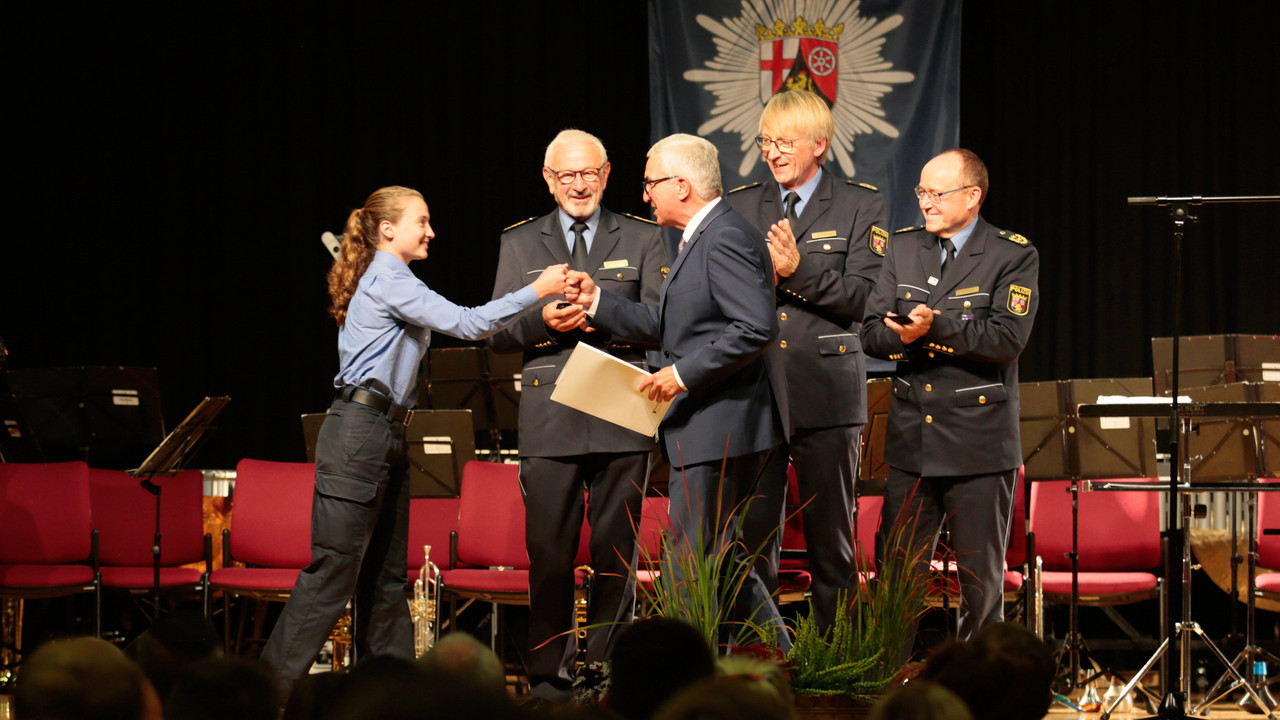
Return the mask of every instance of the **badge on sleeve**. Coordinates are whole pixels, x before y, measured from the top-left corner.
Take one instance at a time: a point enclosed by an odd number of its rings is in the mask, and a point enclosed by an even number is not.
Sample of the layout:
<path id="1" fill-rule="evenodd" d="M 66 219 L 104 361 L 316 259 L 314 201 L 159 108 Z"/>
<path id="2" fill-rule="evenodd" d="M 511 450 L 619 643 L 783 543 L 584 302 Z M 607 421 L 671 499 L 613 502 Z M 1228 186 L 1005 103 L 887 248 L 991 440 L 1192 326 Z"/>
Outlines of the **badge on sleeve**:
<path id="1" fill-rule="evenodd" d="M 1016 285 L 1011 285 L 1007 306 L 1008 310 L 1014 314 L 1020 316 L 1025 316 L 1029 313 L 1029 308 L 1032 295 L 1032 291 L 1028 288 Z"/>
<path id="2" fill-rule="evenodd" d="M 885 256 L 889 236 L 887 231 L 876 226 L 872 225 L 870 229 L 869 238 L 869 246 L 871 251 L 879 256 Z"/>

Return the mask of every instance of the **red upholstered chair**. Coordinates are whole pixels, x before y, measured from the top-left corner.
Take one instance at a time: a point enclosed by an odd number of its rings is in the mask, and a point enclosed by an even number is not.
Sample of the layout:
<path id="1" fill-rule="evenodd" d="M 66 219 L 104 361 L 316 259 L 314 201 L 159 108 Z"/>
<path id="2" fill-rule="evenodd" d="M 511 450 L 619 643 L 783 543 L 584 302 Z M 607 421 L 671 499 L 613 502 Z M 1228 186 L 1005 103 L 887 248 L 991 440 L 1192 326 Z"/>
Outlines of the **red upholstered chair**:
<path id="1" fill-rule="evenodd" d="M 779 562 L 777 603 L 782 604 L 805 601 L 812 582 L 812 576 L 808 569 L 807 546 L 804 534 L 802 505 L 795 468 L 789 463 L 787 469 L 787 485 L 784 522 L 781 528 L 781 552 Z M 754 551 L 755 547 L 747 550 Z"/>
<path id="2" fill-rule="evenodd" d="M 460 498 L 440 497 L 411 498 L 408 543 L 408 584 L 410 588 L 419 577 L 424 558 L 424 546 L 431 546 L 430 559 L 437 566 L 448 565 L 451 536 L 458 526 Z"/>
<path id="3" fill-rule="evenodd" d="M 223 591 L 225 636 L 229 647 L 231 643 L 229 602 L 230 596 L 243 596 L 251 599 L 282 602 L 288 599 L 299 573 L 311 561 L 310 522 L 315 473 L 315 463 L 276 462 L 246 459 L 239 461 L 233 493 L 230 526 L 223 534 L 223 567 L 210 574 L 210 588 Z M 235 567 L 233 563 L 243 563 L 245 567 Z"/>
<path id="4" fill-rule="evenodd" d="M 0 463 L 0 598 L 11 599 L 51 598 L 87 593 L 93 593 L 93 631 L 96 636 L 100 631 L 100 580 L 97 567 L 97 533 L 92 529 L 88 466 L 82 462 L 60 463 Z"/>
<path id="5" fill-rule="evenodd" d="M 663 532 L 670 533 L 669 499 L 665 497 L 645 497 L 642 504 L 640 524 L 638 530 L 640 547 L 635 570 L 638 586 L 637 599 L 641 604 L 645 604 L 646 595 L 652 593 L 655 580 L 660 575 L 660 565 L 663 552 L 662 544 Z M 636 614 L 642 616 L 648 613 L 647 607 L 642 607 Z"/>
<path id="6" fill-rule="evenodd" d="M 476 601 L 491 603 L 491 644 L 497 650 L 499 605 L 527 605 L 529 601 L 528 580 L 529 563 L 525 542 L 525 510 L 519 482 L 519 465 L 469 460 L 464 466 L 460 489 L 458 526 L 453 535 L 448 568 L 442 571 L 443 595 L 451 601 L 453 620 L 456 627 L 457 600 L 465 600 L 464 607 Z M 576 563 L 583 566 L 589 559 L 587 526 L 584 522 Z M 588 572 L 580 569 L 577 574 L 578 587 L 583 588 L 588 580 Z"/>
<path id="7" fill-rule="evenodd" d="M 156 497 L 142 487 L 139 480 L 120 470 L 89 469 L 89 480 L 93 523 L 99 533 L 99 559 L 103 587 L 124 589 L 139 595 L 151 593 L 154 583 L 153 553 Z M 200 592 L 205 615 L 208 611 L 207 581 L 211 563 L 211 542 L 203 527 L 203 474 L 198 470 L 185 470 L 172 477 L 158 477 L 153 480 L 161 489 L 160 504 L 161 558 L 160 589 L 167 592 Z M 204 562 L 203 570 L 180 566 Z"/>
<path id="8" fill-rule="evenodd" d="M 1256 525 L 1257 563 L 1258 567 L 1274 570 L 1280 569 L 1280 493 L 1271 491 L 1257 492 L 1257 520 Z M 1273 600 L 1280 600 L 1280 572 L 1258 573 L 1255 582 L 1258 595 Z M 1264 480 L 1260 482 L 1273 483 L 1280 483 L 1280 480 Z"/>
<path id="9" fill-rule="evenodd" d="M 1154 571 L 1161 563 L 1160 488 L 1154 486 L 1152 491 L 1095 491 L 1079 493 L 1078 526 L 1079 582 L 1080 604 L 1090 606 L 1104 606 L 1133 603 L 1159 596 L 1162 584 Z M 1030 528 L 1035 537 L 1037 554 L 1044 564 L 1041 579 L 1045 602 L 1069 604 L 1072 591 L 1071 553 L 1072 543 L 1070 480 L 1033 482 L 1030 515 Z M 1142 478 L 1114 481 L 1119 482 L 1156 481 Z"/>

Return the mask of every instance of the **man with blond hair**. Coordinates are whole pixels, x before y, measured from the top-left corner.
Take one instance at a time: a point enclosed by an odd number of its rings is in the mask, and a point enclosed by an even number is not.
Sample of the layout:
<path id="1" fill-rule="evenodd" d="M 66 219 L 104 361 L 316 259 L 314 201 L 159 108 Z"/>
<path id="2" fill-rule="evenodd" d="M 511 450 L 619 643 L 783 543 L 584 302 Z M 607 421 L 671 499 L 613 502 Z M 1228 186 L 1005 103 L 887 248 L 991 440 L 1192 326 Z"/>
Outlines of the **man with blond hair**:
<path id="1" fill-rule="evenodd" d="M 824 630 L 835 621 L 840 593 L 858 585 L 852 534 L 861 431 L 866 419 L 866 367 L 859 335 L 866 302 L 874 286 L 887 245 L 884 199 L 874 187 L 837 178 L 823 169 L 835 128 L 827 102 L 811 91 L 787 91 L 773 96 L 762 114 L 756 141 L 774 180 L 733 190 L 726 199 L 767 236 L 777 281 L 778 355 L 786 373 L 793 433 L 767 468 L 745 523 L 744 536 L 749 548 L 766 547 L 758 564 L 771 589 L 777 590 L 781 532 L 785 511 L 788 460 L 794 466 L 798 484 L 815 619 Z"/>

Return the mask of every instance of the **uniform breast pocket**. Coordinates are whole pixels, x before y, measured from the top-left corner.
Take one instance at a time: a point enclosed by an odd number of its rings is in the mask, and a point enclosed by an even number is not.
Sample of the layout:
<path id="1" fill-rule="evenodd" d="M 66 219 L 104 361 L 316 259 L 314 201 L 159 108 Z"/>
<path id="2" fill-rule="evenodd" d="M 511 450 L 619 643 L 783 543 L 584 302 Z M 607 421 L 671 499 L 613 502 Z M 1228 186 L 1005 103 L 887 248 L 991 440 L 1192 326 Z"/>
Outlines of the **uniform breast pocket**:
<path id="1" fill-rule="evenodd" d="M 955 390 L 955 407 L 973 407 L 1006 402 L 1007 398 L 1006 388 L 1001 384 L 988 384 Z"/>
<path id="2" fill-rule="evenodd" d="M 816 341 L 820 356 L 838 358 L 844 356 L 852 356 L 861 351 L 857 335 L 850 333 L 819 336 Z"/>
<path id="3" fill-rule="evenodd" d="M 927 304 L 930 296 L 930 291 L 922 287 L 904 284 L 899 284 L 897 288 L 896 303 L 896 310 L 897 314 L 904 315 L 908 314 L 915 306 L 922 303 Z"/>
<path id="4" fill-rule="evenodd" d="M 593 279 L 597 285 L 620 294 L 627 294 L 627 288 L 632 287 L 640 281 L 640 273 L 638 268 L 630 266 L 602 268 L 594 272 Z"/>
<path id="5" fill-rule="evenodd" d="M 554 365 L 542 365 L 544 366 L 527 367 L 522 371 L 520 383 L 522 392 L 536 392 L 540 388 L 552 388 L 559 374 L 559 368 Z"/>
<path id="6" fill-rule="evenodd" d="M 945 302 L 945 316 L 967 320 L 983 320 L 989 315 L 991 300 L 989 293 L 974 293 L 968 295 L 948 297 Z"/>
<path id="7" fill-rule="evenodd" d="M 898 377 L 893 377 L 892 393 L 894 398 L 905 401 L 910 401 L 912 394 L 912 387 L 910 383 Z"/>
<path id="8" fill-rule="evenodd" d="M 804 251 L 815 258 L 831 264 L 843 264 L 848 250 L 848 239 L 841 237 L 829 237 L 825 238 L 810 238 L 804 242 Z"/>

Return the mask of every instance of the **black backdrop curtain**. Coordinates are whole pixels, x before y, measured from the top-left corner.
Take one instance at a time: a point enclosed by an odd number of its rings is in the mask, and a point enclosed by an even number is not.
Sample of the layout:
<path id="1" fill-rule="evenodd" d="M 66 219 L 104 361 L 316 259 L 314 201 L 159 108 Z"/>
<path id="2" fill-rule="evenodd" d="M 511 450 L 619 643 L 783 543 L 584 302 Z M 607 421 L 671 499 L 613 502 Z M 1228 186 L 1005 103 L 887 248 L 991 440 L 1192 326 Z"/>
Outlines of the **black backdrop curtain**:
<path id="1" fill-rule="evenodd" d="M 324 230 L 340 231 L 347 212 L 379 185 L 408 184 L 424 191 L 438 236 L 417 272 L 433 288 L 461 304 L 479 304 L 489 298 L 501 228 L 551 208 L 539 171 L 544 145 L 562 127 L 578 126 L 602 137 L 614 166 L 605 201 L 613 209 L 646 215 L 638 185 L 649 143 L 645 4 L 632 1 L 446 5 L 442 3 L 275 3 L 171 4 L 159 9 L 97 4 L 81 8 L 8 2 L 0 12 L 7 130 L 4 251 L 0 256 L 0 333 L 11 352 L 8 368 L 92 364 L 157 366 L 170 425 L 206 394 L 229 394 L 234 400 L 197 465 L 229 468 L 241 457 L 289 460 L 303 457 L 298 414 L 326 408 L 336 361 L 334 326 L 325 313 L 324 275 L 330 261 L 318 238 Z M 987 220 L 1031 238 L 1042 254 L 1041 311 L 1023 363 L 1023 380 L 1142 375 L 1151 372 L 1149 337 L 1172 332 L 1169 220 L 1162 209 L 1126 207 L 1126 195 L 1276 194 L 1278 70 L 1260 3 L 1216 4 L 1153 2 L 1055 4 L 969 1 L 964 8 L 961 139 L 986 159 L 993 175 Z M 1262 242 L 1280 221 L 1275 205 L 1204 206 L 1186 244 L 1186 329 L 1189 334 L 1280 331 L 1276 299 L 1277 254 Z"/>

